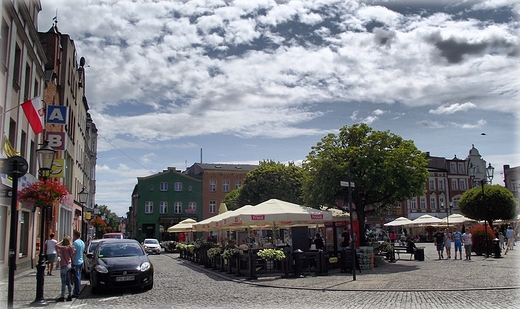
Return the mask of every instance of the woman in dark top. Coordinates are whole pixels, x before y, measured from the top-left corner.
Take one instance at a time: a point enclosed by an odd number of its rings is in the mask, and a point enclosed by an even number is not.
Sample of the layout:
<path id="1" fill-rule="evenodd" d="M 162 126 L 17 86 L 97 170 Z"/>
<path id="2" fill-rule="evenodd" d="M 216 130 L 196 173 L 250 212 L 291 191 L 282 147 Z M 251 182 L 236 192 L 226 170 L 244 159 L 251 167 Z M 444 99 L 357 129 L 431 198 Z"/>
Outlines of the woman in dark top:
<path id="1" fill-rule="evenodd" d="M 323 250 L 323 246 L 324 246 L 323 240 L 320 234 L 318 233 L 316 233 L 315 236 L 314 243 L 316 247 L 317 250 Z"/>

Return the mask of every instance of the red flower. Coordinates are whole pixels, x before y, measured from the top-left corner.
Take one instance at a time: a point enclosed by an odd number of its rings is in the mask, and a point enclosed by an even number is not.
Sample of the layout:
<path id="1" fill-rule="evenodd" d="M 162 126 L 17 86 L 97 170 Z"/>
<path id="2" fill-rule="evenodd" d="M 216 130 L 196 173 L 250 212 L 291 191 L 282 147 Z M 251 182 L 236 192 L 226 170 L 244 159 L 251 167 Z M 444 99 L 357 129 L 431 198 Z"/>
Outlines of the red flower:
<path id="1" fill-rule="evenodd" d="M 51 179 L 44 181 L 39 181 L 31 184 L 18 192 L 18 199 L 23 202 L 29 202 L 33 204 L 38 207 L 42 207 L 51 206 L 54 202 L 62 200 L 69 193 L 65 185 L 59 181 L 55 179 Z"/>

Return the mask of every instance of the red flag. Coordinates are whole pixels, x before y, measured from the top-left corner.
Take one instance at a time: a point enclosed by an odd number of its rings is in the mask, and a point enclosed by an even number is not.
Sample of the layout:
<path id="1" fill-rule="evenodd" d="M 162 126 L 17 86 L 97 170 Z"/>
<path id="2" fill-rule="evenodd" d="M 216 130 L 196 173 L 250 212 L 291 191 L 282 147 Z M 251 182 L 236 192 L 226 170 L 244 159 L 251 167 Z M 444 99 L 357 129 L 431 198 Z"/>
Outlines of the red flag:
<path id="1" fill-rule="evenodd" d="M 43 119 L 44 113 L 40 97 L 36 97 L 32 99 L 25 102 L 21 105 L 24 112 L 29 122 L 29 123 L 35 134 L 42 133 L 44 124 Z"/>

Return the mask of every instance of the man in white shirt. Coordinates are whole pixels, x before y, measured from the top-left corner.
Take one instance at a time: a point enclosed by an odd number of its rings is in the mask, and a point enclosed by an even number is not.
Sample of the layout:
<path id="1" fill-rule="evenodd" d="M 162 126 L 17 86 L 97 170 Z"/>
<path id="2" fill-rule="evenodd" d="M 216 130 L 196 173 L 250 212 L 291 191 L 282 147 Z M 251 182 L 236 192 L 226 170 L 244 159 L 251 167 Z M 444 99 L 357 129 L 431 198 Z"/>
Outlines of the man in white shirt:
<path id="1" fill-rule="evenodd" d="M 52 276 L 53 274 L 52 273 L 56 256 L 56 248 L 55 246 L 57 242 L 55 239 L 53 239 L 55 235 L 52 232 L 49 236 L 49 239 L 45 241 L 45 250 L 47 258 L 47 269 L 48 267 L 47 275 L 48 275 Z"/>

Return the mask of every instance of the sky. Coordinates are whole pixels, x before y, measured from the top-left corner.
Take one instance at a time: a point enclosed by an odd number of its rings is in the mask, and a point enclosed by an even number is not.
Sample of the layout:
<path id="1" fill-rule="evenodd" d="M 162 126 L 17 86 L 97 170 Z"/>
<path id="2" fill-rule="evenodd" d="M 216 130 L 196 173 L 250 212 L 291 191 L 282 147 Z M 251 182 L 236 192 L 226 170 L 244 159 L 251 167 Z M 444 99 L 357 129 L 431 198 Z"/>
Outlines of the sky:
<path id="1" fill-rule="evenodd" d="M 86 92 L 91 115 L 99 131 L 95 202 L 125 217 L 137 178 L 152 175 L 172 167 L 183 170 L 197 162 L 210 163 L 257 164 L 263 160 L 301 163 L 316 144 L 329 133 L 337 133 L 341 127 L 363 122 L 378 131 L 389 131 L 415 143 L 417 148 L 433 156 L 466 158 L 473 144 L 484 159 L 495 167 L 494 183 L 503 184 L 502 165 L 519 166 L 520 73 L 519 3 L 513 0 L 465 1 L 430 0 L 412 1 L 341 0 L 291 1 L 287 0 L 181 1 L 42 0 L 42 9 L 38 17 L 39 32 L 48 31 L 57 15 L 59 32 L 72 36 L 79 56 L 86 59 Z"/>

